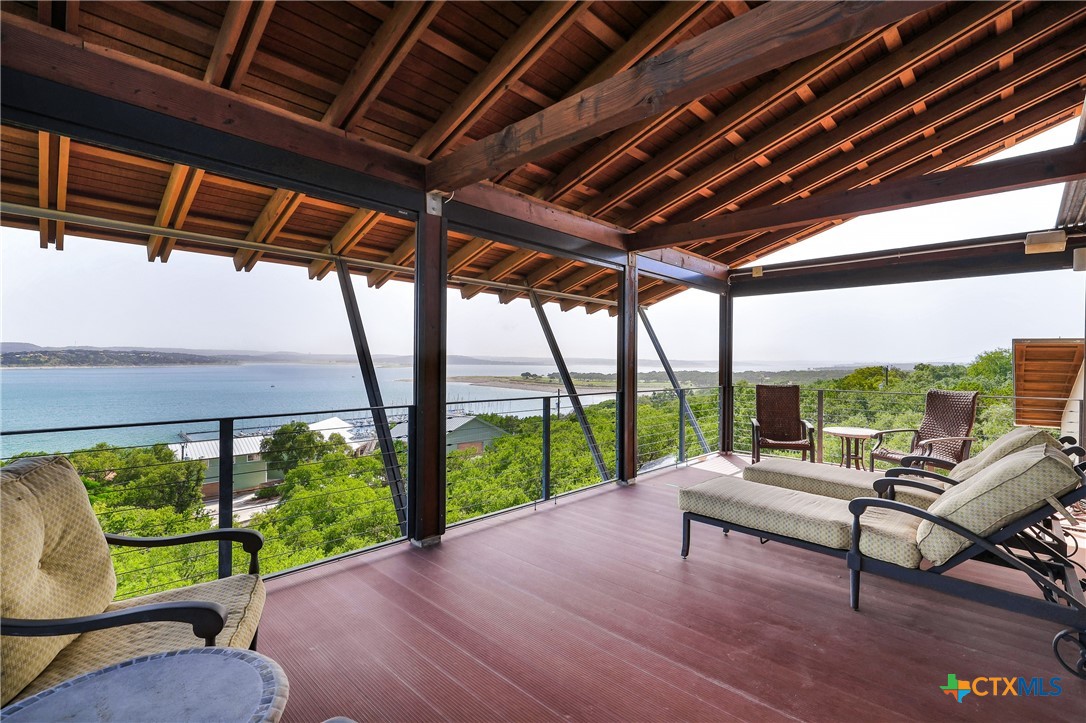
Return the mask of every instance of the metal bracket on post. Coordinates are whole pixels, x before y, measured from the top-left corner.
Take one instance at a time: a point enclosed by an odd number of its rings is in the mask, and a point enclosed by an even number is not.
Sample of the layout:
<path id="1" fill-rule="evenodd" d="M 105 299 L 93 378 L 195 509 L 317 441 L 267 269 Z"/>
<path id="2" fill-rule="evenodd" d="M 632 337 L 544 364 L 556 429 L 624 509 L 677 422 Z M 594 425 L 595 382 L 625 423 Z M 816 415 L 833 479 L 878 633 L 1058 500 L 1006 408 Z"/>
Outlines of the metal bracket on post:
<path id="1" fill-rule="evenodd" d="M 425 196 L 425 209 L 427 214 L 440 217 L 442 213 L 443 204 L 449 195 L 439 192 L 428 192 Z"/>
<path id="2" fill-rule="evenodd" d="M 600 476 L 602 482 L 606 482 L 610 476 L 600 450 L 569 372 L 539 298 L 535 291 L 529 291 L 529 296 L 556 365 L 561 380 L 568 396 L 575 415 L 582 429 L 591 454 Z"/>
<path id="3" fill-rule="evenodd" d="M 356 352 L 381 455 L 401 534 L 407 536 L 407 497 L 398 458 L 391 435 L 391 429 L 384 406 L 377 376 L 348 267 L 343 259 L 336 259 L 336 268 L 355 346 Z"/>
<path id="4" fill-rule="evenodd" d="M 671 385 L 679 397 L 681 406 L 686 417 L 690 422 L 702 448 L 704 454 L 708 454 L 711 450 L 697 420 L 689 406 L 688 402 L 664 350 L 649 321 L 644 307 L 640 307 L 638 311 L 643 325 L 653 345 Z M 685 428 L 680 431 L 680 436 L 684 436 Z M 679 461 L 683 461 L 682 456 Z"/>

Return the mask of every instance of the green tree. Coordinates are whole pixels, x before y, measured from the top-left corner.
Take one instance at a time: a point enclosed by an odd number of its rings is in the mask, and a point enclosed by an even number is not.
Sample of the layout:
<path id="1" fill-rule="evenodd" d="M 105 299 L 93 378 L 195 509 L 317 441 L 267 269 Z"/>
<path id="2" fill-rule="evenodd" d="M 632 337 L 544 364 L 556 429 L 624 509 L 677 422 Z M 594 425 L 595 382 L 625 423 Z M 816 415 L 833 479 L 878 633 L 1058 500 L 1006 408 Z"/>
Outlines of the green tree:
<path id="1" fill-rule="evenodd" d="M 270 436 L 262 440 L 260 447 L 264 460 L 268 462 L 270 467 L 289 473 L 301 464 L 316 461 L 326 454 L 349 451 L 343 437 L 337 433 L 333 433 L 327 441 L 320 432 L 310 429 L 305 422 L 295 421 L 282 426 Z"/>

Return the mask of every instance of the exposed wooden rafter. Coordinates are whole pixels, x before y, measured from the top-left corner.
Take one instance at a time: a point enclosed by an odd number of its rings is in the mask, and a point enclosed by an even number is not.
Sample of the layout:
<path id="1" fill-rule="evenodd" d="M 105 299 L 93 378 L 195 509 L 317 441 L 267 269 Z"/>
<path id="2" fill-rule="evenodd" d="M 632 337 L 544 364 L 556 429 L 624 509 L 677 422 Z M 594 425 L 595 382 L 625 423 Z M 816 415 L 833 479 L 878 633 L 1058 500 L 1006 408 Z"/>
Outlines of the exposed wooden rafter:
<path id="1" fill-rule="evenodd" d="M 801 226 L 812 222 L 848 218 L 855 216 L 1062 182 L 1086 177 L 1086 143 L 989 163 L 982 166 L 960 168 L 923 176 L 886 181 L 876 186 L 830 194 L 820 194 L 782 204 L 745 209 L 715 218 L 655 228 L 634 234 L 630 240 L 630 250 L 643 250 L 679 244 Z"/>
<path id="2" fill-rule="evenodd" d="M 434 162 L 427 170 L 427 189 L 451 191 L 537 159 L 695 99 L 722 86 L 740 82 L 828 48 L 929 7 L 933 3 L 769 3 L 698 36 L 505 129 Z"/>
<path id="3" fill-rule="evenodd" d="M 363 117 L 391 78 L 400 64 L 440 10 L 442 2 L 404 2 L 394 4 L 393 9 L 356 62 L 339 92 L 324 114 L 322 121 L 336 127 L 351 128 Z"/>
<path id="4" fill-rule="evenodd" d="M 182 229 L 204 175 L 204 170 L 181 164 L 175 164 L 172 168 L 160 203 L 155 222 L 155 226 Z M 160 235 L 149 236 L 147 244 L 148 261 L 153 261 L 158 258 L 166 262 L 173 247 L 173 240 Z"/>
<path id="5" fill-rule="evenodd" d="M 246 242 L 271 244 L 304 199 L 305 195 L 298 192 L 278 188 L 272 195 L 264 207 L 246 236 Z M 234 260 L 235 270 L 251 271 L 263 252 L 241 249 L 235 253 Z"/>
<path id="6" fill-rule="evenodd" d="M 49 208 L 62 211 L 66 210 L 68 189 L 68 177 L 70 150 L 70 138 L 39 131 L 37 135 L 38 139 L 38 203 L 43 208 Z M 63 250 L 64 244 L 65 225 L 63 221 L 40 219 L 38 223 L 41 248 L 45 249 L 52 245 L 58 250 Z"/>

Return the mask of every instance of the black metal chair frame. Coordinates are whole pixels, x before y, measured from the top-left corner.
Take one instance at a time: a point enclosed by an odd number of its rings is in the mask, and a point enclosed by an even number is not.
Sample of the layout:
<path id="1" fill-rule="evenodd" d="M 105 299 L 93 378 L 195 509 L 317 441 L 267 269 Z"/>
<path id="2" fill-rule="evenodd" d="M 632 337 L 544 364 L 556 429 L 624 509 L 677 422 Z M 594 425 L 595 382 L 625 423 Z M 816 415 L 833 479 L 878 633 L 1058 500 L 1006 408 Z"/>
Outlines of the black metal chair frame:
<path id="1" fill-rule="evenodd" d="M 1009 524 L 985 538 L 923 509 L 882 497 L 865 497 L 849 501 L 849 510 L 853 517 L 850 549 L 846 551 L 738 525 L 689 512 L 683 514 L 682 558 L 687 558 L 690 542 L 690 523 L 694 521 L 754 536 L 764 541 L 774 541 L 845 559 L 850 572 L 850 606 L 859 611 L 860 572 L 864 572 L 924 587 L 1067 626 L 1054 637 L 1052 645 L 1055 656 L 1062 666 L 1077 677 L 1086 678 L 1086 582 L 1081 581 L 1076 572 L 1077 564 L 1058 548 L 1028 533 L 1052 518 L 1054 511 L 1047 505 Z M 866 556 L 859 549 L 861 515 L 869 508 L 891 509 L 927 520 L 965 538 L 971 544 L 941 565 L 923 569 L 908 568 Z M 1026 575 L 1042 592 L 1044 600 L 941 574 L 971 559 L 1013 568 Z M 893 494 L 894 487 L 907 486 L 942 493 L 943 489 L 915 480 L 884 478 L 875 483 L 880 494 Z M 1074 466 L 1082 482 L 1075 488 L 1058 499 L 1066 507 L 1086 498 L 1086 461 Z M 1068 642 L 1077 646 L 1079 658 L 1071 664 L 1064 660 L 1058 645 Z M 1012 549 L 1026 550 L 1026 554 L 1016 554 Z M 913 475 L 917 470 L 901 470 Z"/>
<path id="2" fill-rule="evenodd" d="M 214 646 L 216 638 L 222 631 L 227 621 L 227 611 L 221 604 L 207 601 L 178 601 L 141 605 L 131 608 L 82 617 L 61 619 L 0 619 L 0 635 L 34 637 L 76 634 L 146 622 L 178 622 L 191 624 L 195 638 L 203 638 L 206 646 Z M 224 540 L 239 543 L 250 556 L 249 574 L 259 574 L 258 552 L 262 548 L 264 540 L 261 532 L 242 528 L 229 528 L 194 532 L 179 535 L 148 538 L 128 537 L 105 533 L 106 541 L 112 545 L 149 548 L 171 546 L 198 542 Z M 250 649 L 256 650 L 255 633 Z"/>
<path id="3" fill-rule="evenodd" d="M 876 459 L 888 436 L 894 434 L 912 433 L 912 441 L 909 448 L 913 454 L 906 455 L 899 463 L 903 466 L 915 466 L 906 462 L 905 459 L 924 460 L 924 464 L 932 464 L 949 469 L 953 467 L 957 462 L 937 457 L 932 455 L 934 444 L 941 442 L 961 442 L 961 460 L 968 459 L 971 452 L 971 445 L 977 438 L 970 436 L 946 436 L 927 439 L 920 439 L 920 430 L 916 428 L 902 428 L 900 429 L 880 430 L 871 437 L 876 441 L 869 452 L 869 462 L 871 470 L 875 470 Z M 976 406 L 977 394 L 973 395 L 973 414 L 975 423 Z"/>

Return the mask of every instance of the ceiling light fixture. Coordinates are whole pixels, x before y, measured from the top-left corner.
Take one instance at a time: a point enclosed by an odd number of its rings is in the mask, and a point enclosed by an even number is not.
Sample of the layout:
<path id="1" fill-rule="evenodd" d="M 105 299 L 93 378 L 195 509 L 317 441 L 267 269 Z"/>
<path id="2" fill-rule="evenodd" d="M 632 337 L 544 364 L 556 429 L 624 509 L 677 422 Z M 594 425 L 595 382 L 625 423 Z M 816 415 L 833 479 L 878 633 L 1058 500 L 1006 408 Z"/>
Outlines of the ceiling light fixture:
<path id="1" fill-rule="evenodd" d="M 1066 246 L 1067 235 L 1064 230 L 1053 230 L 1051 231 L 1045 231 L 1028 233 L 1025 238 L 1025 254 L 1061 252 L 1065 250 Z"/>

